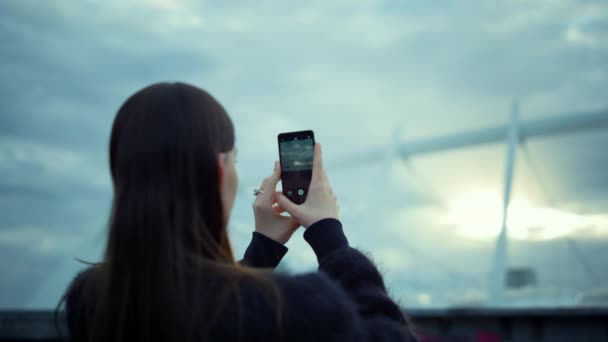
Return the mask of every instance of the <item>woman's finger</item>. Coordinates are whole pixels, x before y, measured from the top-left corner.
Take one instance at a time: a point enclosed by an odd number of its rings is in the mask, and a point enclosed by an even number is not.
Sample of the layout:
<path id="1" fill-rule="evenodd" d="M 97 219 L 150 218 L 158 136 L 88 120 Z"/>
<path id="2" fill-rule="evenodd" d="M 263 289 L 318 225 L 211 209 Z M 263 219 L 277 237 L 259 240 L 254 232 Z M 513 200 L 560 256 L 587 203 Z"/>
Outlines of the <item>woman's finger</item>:
<path id="1" fill-rule="evenodd" d="M 314 146 L 313 153 L 313 168 L 321 168 L 323 167 L 322 156 L 322 152 L 320 143 L 316 142 Z"/>
<path id="2" fill-rule="evenodd" d="M 254 204 L 254 207 L 257 204 L 259 204 L 261 199 L 259 198 L 264 194 L 259 194 L 255 196 L 253 204 Z M 266 185 L 268 181 L 266 180 L 269 178 L 264 178 L 264 179 L 261 184 L 259 188 L 257 189 L 261 190 L 265 189 Z"/>
<path id="3" fill-rule="evenodd" d="M 272 200 L 273 208 L 272 206 L 273 211 L 277 214 L 280 214 L 286 212 L 286 210 L 278 204 L 277 197 L 283 193 L 279 191 L 275 191 Z"/>
<path id="4" fill-rule="evenodd" d="M 280 168 L 276 160 L 275 163 L 273 174 L 265 179 L 260 188 L 263 192 L 256 197 L 259 197 L 255 200 L 259 200 L 266 204 L 270 205 L 275 202 L 274 195 L 275 190 L 277 184 L 280 179 Z"/>
<path id="5" fill-rule="evenodd" d="M 279 180 L 280 180 L 281 172 L 280 166 L 278 161 L 275 161 L 273 173 L 268 179 L 269 181 L 267 185 L 271 189 L 268 189 L 274 191 Z"/>
<path id="6" fill-rule="evenodd" d="M 277 203 L 277 197 L 280 196 L 278 195 L 283 193 L 280 191 L 275 191 L 272 201 L 273 204 Z"/>
<path id="7" fill-rule="evenodd" d="M 286 197 L 281 193 L 278 193 L 276 196 L 277 204 L 283 208 L 290 214 L 293 216 L 298 214 L 300 207 L 292 202 Z"/>
<path id="8" fill-rule="evenodd" d="M 280 206 L 278 205 L 273 205 L 272 208 L 274 213 L 276 214 L 280 214 L 285 212 L 287 211 Z"/>
<path id="9" fill-rule="evenodd" d="M 327 177 L 323 166 L 321 146 L 319 143 L 315 143 L 314 149 L 313 168 L 312 174 L 311 183 L 316 183 L 326 181 Z"/>
<path id="10" fill-rule="evenodd" d="M 267 182 L 265 184 L 265 188 L 262 190 L 267 191 L 270 196 L 275 191 L 276 187 L 277 184 L 280 179 L 281 170 L 280 169 L 278 161 L 275 161 L 274 167 L 273 174 L 267 178 Z"/>
<path id="11" fill-rule="evenodd" d="M 259 188 L 260 190 L 264 190 L 265 189 L 268 182 L 268 177 L 264 178 Z"/>

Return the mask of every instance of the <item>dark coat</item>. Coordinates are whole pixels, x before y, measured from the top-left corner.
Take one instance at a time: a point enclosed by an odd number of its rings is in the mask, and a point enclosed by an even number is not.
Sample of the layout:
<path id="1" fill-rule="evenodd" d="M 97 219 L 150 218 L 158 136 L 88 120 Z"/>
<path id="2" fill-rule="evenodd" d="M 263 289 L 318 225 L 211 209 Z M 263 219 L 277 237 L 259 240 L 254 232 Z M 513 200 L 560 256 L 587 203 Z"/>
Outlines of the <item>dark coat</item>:
<path id="1" fill-rule="evenodd" d="M 334 219 L 324 219 L 307 228 L 304 237 L 313 249 L 319 262 L 319 271 L 301 275 L 271 274 L 280 291 L 282 300 L 282 335 L 280 340 L 291 341 L 416 341 L 408 319 L 398 305 L 389 298 L 381 275 L 369 258 L 349 245 L 339 221 Z M 272 308 L 265 304 L 254 284 L 244 283 L 239 294 L 244 317 L 241 321 L 241 341 L 272 341 L 279 340 L 274 331 Z M 287 251 L 286 247 L 254 231 L 252 240 L 245 253 L 242 263 L 252 267 L 275 268 Z M 91 276 L 92 269 L 90 268 L 77 275 L 67 293 L 67 314 L 69 331 L 72 341 L 87 340 L 87 323 L 80 313 L 82 285 L 86 278 Z M 233 320 L 228 317 L 218 320 L 212 331 L 212 341 L 229 341 L 238 340 Z"/>

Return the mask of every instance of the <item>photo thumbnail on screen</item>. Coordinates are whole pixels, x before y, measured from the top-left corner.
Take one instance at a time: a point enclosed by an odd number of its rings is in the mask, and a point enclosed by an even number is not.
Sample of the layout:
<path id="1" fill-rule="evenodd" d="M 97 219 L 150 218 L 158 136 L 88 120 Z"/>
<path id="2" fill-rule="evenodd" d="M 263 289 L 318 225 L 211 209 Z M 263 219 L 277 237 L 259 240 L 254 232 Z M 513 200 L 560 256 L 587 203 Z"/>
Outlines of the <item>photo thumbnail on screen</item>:
<path id="1" fill-rule="evenodd" d="M 311 170 L 312 168 L 314 155 L 313 150 L 313 139 L 303 139 L 301 140 L 296 140 L 281 142 L 281 155 L 283 172 L 289 172 Z"/>

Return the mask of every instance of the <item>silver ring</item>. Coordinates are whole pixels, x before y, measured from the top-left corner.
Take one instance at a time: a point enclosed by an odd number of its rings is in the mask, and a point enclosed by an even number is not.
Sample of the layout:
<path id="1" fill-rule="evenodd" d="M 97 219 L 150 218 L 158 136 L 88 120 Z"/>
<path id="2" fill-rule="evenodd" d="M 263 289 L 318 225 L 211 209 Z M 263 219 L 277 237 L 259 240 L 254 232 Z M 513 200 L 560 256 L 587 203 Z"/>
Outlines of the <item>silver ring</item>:
<path id="1" fill-rule="evenodd" d="M 253 194 L 254 196 L 258 196 L 259 194 L 263 194 L 264 192 L 265 191 L 256 188 L 254 189 L 253 190 Z"/>

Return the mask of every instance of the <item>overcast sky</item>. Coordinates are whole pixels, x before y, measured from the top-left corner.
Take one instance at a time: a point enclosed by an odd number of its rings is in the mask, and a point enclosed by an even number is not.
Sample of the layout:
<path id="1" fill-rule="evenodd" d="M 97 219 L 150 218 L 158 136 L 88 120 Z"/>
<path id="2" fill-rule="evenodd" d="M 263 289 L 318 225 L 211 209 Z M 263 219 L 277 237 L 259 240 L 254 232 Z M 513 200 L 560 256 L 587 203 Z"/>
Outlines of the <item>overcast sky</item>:
<path id="1" fill-rule="evenodd" d="M 112 120 L 123 100 L 142 87 L 158 81 L 186 81 L 208 90 L 226 107 L 236 126 L 240 191 L 229 229 L 237 255 L 242 255 L 253 228 L 250 190 L 270 173 L 277 157 L 276 134 L 287 131 L 313 129 L 324 150 L 329 175 L 340 202 L 342 219 L 352 244 L 371 253 L 385 273 L 391 292 L 407 306 L 442 306 L 484 299 L 495 237 L 500 226 L 500 207 L 505 165 L 505 144 L 493 144 L 399 160 L 389 158 L 392 141 L 408 143 L 507 123 L 513 102 L 519 103 L 521 121 L 608 110 L 608 4 L 604 1 L 378 1 L 225 1 L 117 0 L 95 1 L 9 1 L 0 1 L 0 272 L 0 307 L 52 307 L 68 281 L 81 266 L 72 257 L 98 261 L 103 247 L 111 193 L 107 161 L 107 145 Z M 566 303 L 581 291 L 607 288 L 608 278 L 600 268 L 608 262 L 608 184 L 607 127 L 529 141 L 517 153 L 513 194 L 509 265 L 534 267 L 539 276 L 539 292 L 547 293 L 557 288 Z M 292 271 L 314 270 L 314 256 L 298 233 L 288 245 L 290 250 L 283 264 Z M 375 149 L 385 152 L 374 163 L 356 163 L 357 155 Z M 354 164 L 339 166 L 343 159 L 355 160 Z M 555 262 L 569 266 L 555 270 Z"/>

